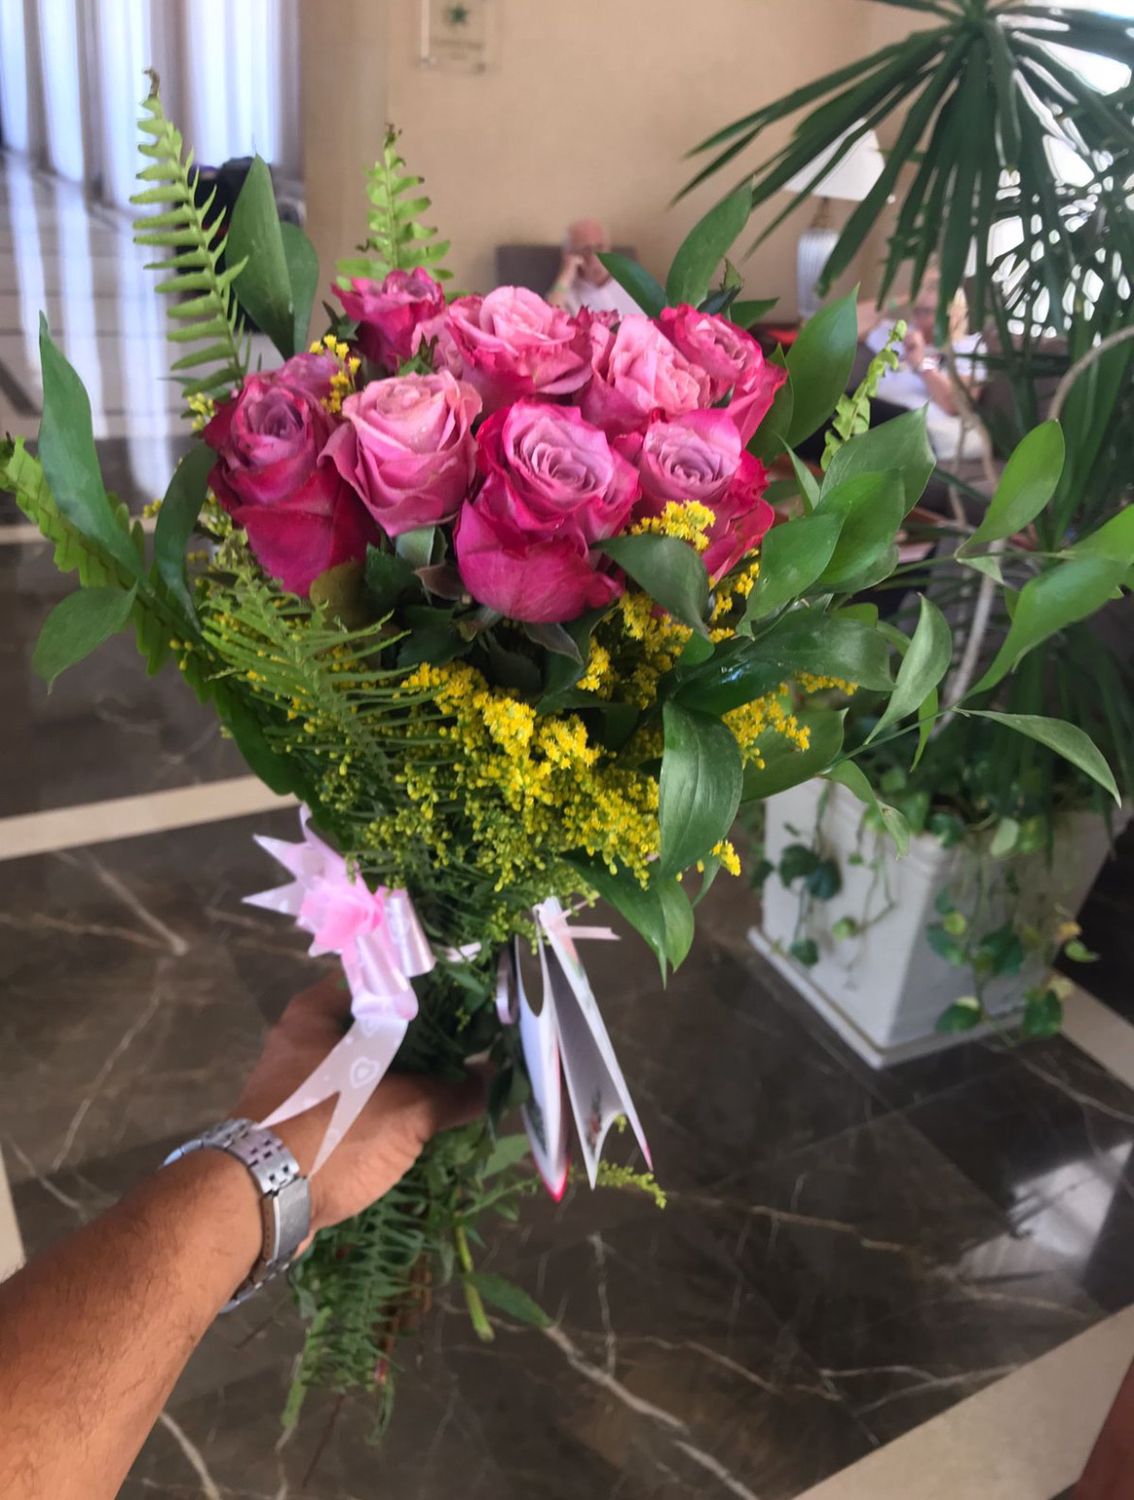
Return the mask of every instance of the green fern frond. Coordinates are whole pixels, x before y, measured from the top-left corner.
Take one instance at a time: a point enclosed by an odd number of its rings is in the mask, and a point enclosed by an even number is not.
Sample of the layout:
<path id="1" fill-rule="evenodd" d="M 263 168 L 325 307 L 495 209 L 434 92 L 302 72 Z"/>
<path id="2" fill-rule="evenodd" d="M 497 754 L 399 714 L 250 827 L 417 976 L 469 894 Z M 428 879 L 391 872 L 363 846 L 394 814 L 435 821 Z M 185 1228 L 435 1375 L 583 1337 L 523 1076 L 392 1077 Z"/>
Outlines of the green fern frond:
<path id="1" fill-rule="evenodd" d="M 156 90 L 142 104 L 140 153 L 151 161 L 137 176 L 147 186 L 131 197 L 131 203 L 142 208 L 156 207 L 159 211 L 135 219 L 135 243 L 172 252 L 146 267 L 166 274 L 156 290 L 169 298 L 170 340 L 177 345 L 203 345 L 184 354 L 171 366 L 187 399 L 198 394 L 221 398 L 243 379 L 247 366 L 248 343 L 240 331 L 240 313 L 231 286 L 246 262 L 220 267 L 226 243 L 219 210 L 210 220 L 216 189 L 201 206 L 196 201 L 197 174 L 191 152 L 185 153 L 181 134 L 166 117 Z"/>
<path id="2" fill-rule="evenodd" d="M 28 454 L 22 438 L 0 443 L 0 489 L 10 492 L 21 511 L 54 546 L 54 564 L 62 572 L 77 571 L 82 585 L 97 587 L 116 585 L 126 589 L 135 581 L 126 577 L 120 565 L 95 542 L 90 540 L 64 517 L 52 496 L 39 461 Z M 142 532 L 132 535 L 128 509 L 120 504 L 115 513 L 124 533 L 131 536 L 135 548 L 139 548 Z"/>
<path id="3" fill-rule="evenodd" d="M 397 148 L 398 132 L 391 128 L 387 132 L 381 156 L 368 174 L 369 234 L 360 249 L 362 256 L 338 261 L 336 269 L 342 283 L 356 276 L 382 280 L 391 270 L 423 268 L 439 281 L 451 280 L 452 273 L 441 264 L 450 250 L 450 241 L 437 239 L 438 229 L 422 224 L 418 218 L 432 206 L 429 197 L 418 192 L 424 179 L 407 172 L 405 163 Z"/>
<path id="4" fill-rule="evenodd" d="M 863 380 L 852 394 L 840 397 L 825 438 L 824 451 L 820 461 L 821 470 L 826 471 L 834 455 L 843 444 L 868 429 L 870 417 L 870 403 L 876 396 L 880 382 L 886 373 L 897 369 L 900 361 L 898 347 L 906 337 L 907 325 L 903 320 L 897 320 L 885 344 L 871 360 Z"/>

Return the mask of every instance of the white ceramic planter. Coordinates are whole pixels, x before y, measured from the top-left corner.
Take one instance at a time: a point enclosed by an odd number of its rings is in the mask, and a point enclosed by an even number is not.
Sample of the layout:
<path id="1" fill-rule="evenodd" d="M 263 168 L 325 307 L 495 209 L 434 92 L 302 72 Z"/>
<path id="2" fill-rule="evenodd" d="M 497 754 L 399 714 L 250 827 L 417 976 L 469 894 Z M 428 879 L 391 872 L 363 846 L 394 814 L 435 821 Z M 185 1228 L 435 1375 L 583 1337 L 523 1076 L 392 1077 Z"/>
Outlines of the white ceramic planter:
<path id="1" fill-rule="evenodd" d="M 934 906 L 940 891 L 950 886 L 958 908 L 970 914 L 981 900 L 980 931 L 996 928 L 1007 915 L 1003 900 L 979 896 L 982 880 L 987 890 L 990 860 L 961 845 L 947 850 L 931 835 L 916 836 L 906 857 L 898 859 L 890 842 L 862 828 L 863 805 L 843 787 L 813 781 L 773 797 L 767 802 L 766 856 L 774 865 L 790 843 L 811 844 L 818 820 L 821 850 L 837 862 L 844 885 L 831 901 L 815 902 L 800 924 L 799 880 L 789 891 L 773 873 L 764 884 L 763 924 L 749 932 L 750 940 L 861 1055 L 876 1067 L 928 1052 L 980 1034 L 972 1030 L 961 1037 L 939 1035 L 934 1027 L 943 1010 L 972 990 L 972 974 L 947 963 L 927 946 L 925 927 L 940 920 Z M 1072 813 L 1058 826 L 1052 863 L 1039 853 L 1012 862 L 1021 890 L 1013 905 L 1024 921 L 1030 908 L 1039 920 L 1050 914 L 1053 900 L 1070 915 L 1077 914 L 1107 855 L 1110 840 L 1103 819 L 1092 813 Z M 1018 975 L 989 982 L 984 997 L 987 1010 L 1000 1018 L 1021 1006 L 1025 991 L 1047 977 L 1041 959 L 1028 959 Z M 796 938 L 813 938 L 819 950 L 819 961 L 810 969 L 797 963 L 787 951 Z M 831 937 L 830 927 L 844 914 L 852 917 L 866 929 L 844 940 Z M 863 863 L 848 862 L 857 852 Z"/>

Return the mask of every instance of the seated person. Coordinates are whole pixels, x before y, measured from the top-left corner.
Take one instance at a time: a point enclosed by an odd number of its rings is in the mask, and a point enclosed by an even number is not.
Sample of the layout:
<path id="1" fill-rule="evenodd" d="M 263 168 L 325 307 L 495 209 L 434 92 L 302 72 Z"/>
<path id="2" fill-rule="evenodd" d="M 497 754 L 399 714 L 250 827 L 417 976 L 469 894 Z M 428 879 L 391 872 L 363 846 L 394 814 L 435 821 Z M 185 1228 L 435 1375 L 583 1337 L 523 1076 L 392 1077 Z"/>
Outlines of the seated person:
<path id="1" fill-rule="evenodd" d="M 610 242 L 604 226 L 596 219 L 581 219 L 571 224 L 564 238 L 562 261 L 555 281 L 547 294 L 546 300 L 572 314 L 585 307 L 595 311 L 612 311 L 620 314 L 637 313 L 642 310 L 630 295 L 609 273 L 598 258 L 598 253 L 609 251 Z"/>
<path id="2" fill-rule="evenodd" d="M 962 294 L 958 295 L 950 314 L 950 351 L 955 373 L 947 371 L 945 353 L 934 345 L 934 325 L 939 289 L 939 273 L 929 270 L 913 303 L 893 315 L 867 303 L 858 304 L 859 338 L 874 354 L 885 345 L 899 317 L 906 318 L 908 328 L 898 369 L 884 373 L 877 390 L 878 400 L 912 410 L 928 404 L 928 436 L 936 456 L 946 466 L 959 459 L 980 458 L 980 438 L 971 424 L 965 425 L 953 379 L 957 379 L 974 402 L 984 375 L 984 368 L 974 356 L 982 342 L 981 335 L 967 333 L 967 312 Z"/>

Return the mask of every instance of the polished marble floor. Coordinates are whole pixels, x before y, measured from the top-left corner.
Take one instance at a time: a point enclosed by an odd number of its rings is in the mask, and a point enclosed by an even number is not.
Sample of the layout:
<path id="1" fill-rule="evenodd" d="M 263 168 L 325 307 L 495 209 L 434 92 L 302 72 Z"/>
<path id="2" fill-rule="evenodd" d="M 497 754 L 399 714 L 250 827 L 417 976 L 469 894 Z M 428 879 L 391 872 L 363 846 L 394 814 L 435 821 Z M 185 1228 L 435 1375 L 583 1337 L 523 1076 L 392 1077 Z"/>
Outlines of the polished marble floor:
<path id="1" fill-rule="evenodd" d="M 497 1236 L 486 1263 L 523 1283 L 557 1319 L 545 1333 L 503 1325 L 491 1350 L 477 1344 L 458 1305 L 441 1300 L 402 1383 L 396 1422 L 380 1449 L 372 1447 L 366 1405 L 315 1401 L 296 1435 L 281 1444 L 278 1417 L 300 1331 L 285 1290 L 218 1323 L 191 1364 L 122 1492 L 131 1500 L 155 1497 L 449 1497 L 657 1500 L 680 1496 L 789 1500 L 1031 1366 L 1134 1302 L 1134 1092 L 1064 1038 L 1009 1051 L 976 1044 L 875 1074 L 841 1045 L 744 943 L 755 900 L 741 884 L 719 881 L 705 905 L 693 956 L 666 991 L 632 942 L 593 947 L 592 974 L 670 1197 L 664 1212 L 620 1194 L 575 1192 L 559 1208 L 541 1199 Z M 0 679 L 6 704 L 0 817 L 72 805 L 77 826 L 61 849 L 0 862 L 0 1140 L 28 1253 L 95 1213 L 188 1134 L 224 1115 L 272 1017 L 315 970 L 293 930 L 239 900 L 273 877 L 252 832 L 289 833 L 293 811 L 211 822 L 206 791 L 198 824 L 149 837 L 84 845 L 82 804 L 240 775 L 241 763 L 175 679 L 148 680 L 126 643 L 109 646 L 47 695 L 26 664 L 37 623 L 63 590 L 44 549 L 0 530 Z M 32 436 L 38 399 L 32 331 L 43 299 L 83 377 L 96 382 L 100 450 L 122 495 L 136 509 L 161 488 L 177 445 L 176 400 L 157 383 L 169 359 L 124 225 L 0 156 L 0 427 Z M 915 1466 L 904 1500 L 922 1500 Z"/>

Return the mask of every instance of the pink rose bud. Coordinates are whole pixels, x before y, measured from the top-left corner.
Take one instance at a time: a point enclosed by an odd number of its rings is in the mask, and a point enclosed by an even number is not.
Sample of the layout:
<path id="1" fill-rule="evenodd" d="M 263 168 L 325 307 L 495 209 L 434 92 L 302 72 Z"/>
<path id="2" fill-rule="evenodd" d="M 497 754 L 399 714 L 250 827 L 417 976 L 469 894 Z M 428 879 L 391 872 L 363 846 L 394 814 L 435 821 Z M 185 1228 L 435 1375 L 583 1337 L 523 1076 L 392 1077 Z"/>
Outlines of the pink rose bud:
<path id="1" fill-rule="evenodd" d="M 706 373 L 680 353 L 647 316 L 632 314 L 623 318 L 615 332 L 597 320 L 590 324 L 594 376 L 580 402 L 584 417 L 613 435 L 642 429 L 655 411 L 671 416 L 711 405 L 709 379 Z"/>
<path id="2" fill-rule="evenodd" d="M 366 358 L 392 374 L 415 353 L 416 332 L 420 324 L 445 312 L 445 298 L 442 286 L 421 268 L 412 271 L 392 270 L 381 283 L 365 278 L 352 278 L 349 288 L 333 287 L 347 315 L 358 323 L 357 342 Z"/>
<path id="3" fill-rule="evenodd" d="M 340 366 L 329 356 L 300 355 L 269 374 L 251 376 L 203 430 L 204 440 L 219 454 L 208 483 L 234 521 L 246 531 L 251 548 L 264 570 L 291 591 L 304 596 L 315 578 L 331 566 L 364 556 L 367 543 L 379 535 L 356 496 L 321 455 L 335 424 L 321 401 L 329 394 L 331 377 Z"/>
<path id="4" fill-rule="evenodd" d="M 715 405 L 728 398 L 725 409 L 737 426 L 743 446 L 747 446 L 771 405 L 776 393 L 788 376 L 784 368 L 767 362 L 757 341 L 749 334 L 724 318 L 702 312 L 687 304 L 662 310 L 659 320 L 663 331 L 681 353 L 708 376 L 710 383 L 710 402 Z"/>
<path id="5" fill-rule="evenodd" d="M 590 377 L 590 354 L 586 319 L 577 320 L 524 287 L 500 287 L 485 296 L 471 296 L 455 300 L 448 309 L 447 328 L 462 362 L 462 375 L 480 390 L 487 413 L 521 397 L 539 394 L 548 396 L 569 395 L 580 389 Z"/>
<path id="6" fill-rule="evenodd" d="M 467 493 L 474 474 L 474 445 L 470 426 L 480 410 L 480 399 L 474 389 L 445 371 L 428 375 L 410 375 L 373 382 L 343 402 L 343 422 L 327 444 L 326 456 L 360 497 L 367 510 L 389 536 L 452 519 Z"/>
<path id="7" fill-rule="evenodd" d="M 607 604 L 621 593 L 621 586 L 609 572 L 597 570 L 584 538 L 575 528 L 560 532 L 526 526 L 519 508 L 510 505 L 506 487 L 486 488 L 482 495 L 462 508 L 453 536 L 461 578 L 475 599 L 509 618 L 532 623 L 567 623 L 586 611 Z"/>
<path id="8" fill-rule="evenodd" d="M 615 535 L 624 528 L 637 492 L 637 477 L 631 464 L 612 450 L 605 433 L 586 422 L 578 410 L 530 400 L 521 401 L 487 419 L 478 433 L 478 465 L 485 478 L 485 489 L 504 489 L 509 513 L 531 519 L 532 526 L 579 533 L 588 544 Z"/>

